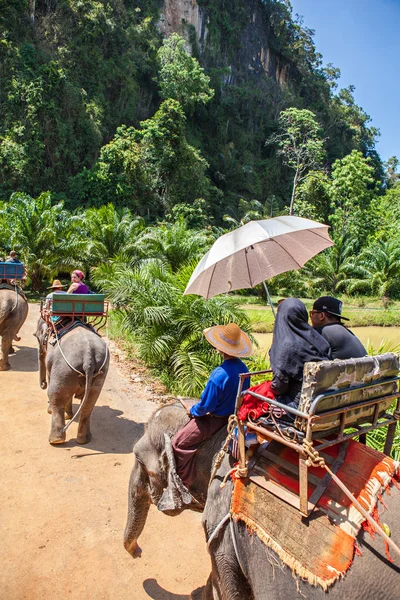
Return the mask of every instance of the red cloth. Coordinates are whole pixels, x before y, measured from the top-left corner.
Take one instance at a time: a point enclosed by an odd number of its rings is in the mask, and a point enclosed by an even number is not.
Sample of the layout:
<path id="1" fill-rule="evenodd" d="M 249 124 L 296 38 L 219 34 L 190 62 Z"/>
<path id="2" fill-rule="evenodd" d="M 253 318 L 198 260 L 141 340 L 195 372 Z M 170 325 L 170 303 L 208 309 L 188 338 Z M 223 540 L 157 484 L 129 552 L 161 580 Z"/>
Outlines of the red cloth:
<path id="1" fill-rule="evenodd" d="M 246 394 L 243 398 L 242 404 L 238 412 L 238 416 L 239 420 L 245 420 L 249 414 L 252 419 L 256 419 L 269 410 L 269 404 L 251 396 L 250 394 Z M 266 381 L 262 383 L 252 387 L 247 391 L 251 391 L 271 399 L 276 399 L 271 388 L 272 382 L 270 381 Z"/>

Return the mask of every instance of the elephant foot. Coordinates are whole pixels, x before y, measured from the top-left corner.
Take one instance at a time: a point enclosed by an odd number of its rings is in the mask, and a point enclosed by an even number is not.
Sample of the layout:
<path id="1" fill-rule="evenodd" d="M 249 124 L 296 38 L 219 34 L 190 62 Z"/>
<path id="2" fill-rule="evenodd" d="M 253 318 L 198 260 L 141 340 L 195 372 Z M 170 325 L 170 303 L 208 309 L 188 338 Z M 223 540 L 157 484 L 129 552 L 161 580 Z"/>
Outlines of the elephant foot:
<path id="1" fill-rule="evenodd" d="M 124 546 L 127 551 L 132 557 L 133 558 L 140 558 L 142 553 L 142 550 L 139 545 L 138 545 L 136 540 L 135 540 L 131 542 L 126 541 L 125 543 L 124 541 Z"/>
<path id="2" fill-rule="evenodd" d="M 49 439 L 49 443 L 53 445 L 56 445 L 64 443 L 66 440 L 66 434 L 64 433 L 62 434 L 54 435 L 50 435 Z"/>
<path id="3" fill-rule="evenodd" d="M 11 346 L 9 350 L 9 354 L 13 354 L 15 353 L 15 349 Z"/>
<path id="4" fill-rule="evenodd" d="M 71 420 L 73 417 L 73 413 L 71 412 L 65 412 L 65 416 L 66 420 Z"/>
<path id="5" fill-rule="evenodd" d="M 10 365 L 7 361 L 7 363 L 4 364 L 4 363 L 0 365 L 0 371 L 5 371 L 10 369 Z"/>
<path id="6" fill-rule="evenodd" d="M 82 435 L 78 435 L 77 438 L 77 443 L 82 445 L 86 444 L 90 442 L 92 438 L 92 437 L 90 433 L 84 436 Z"/>
<path id="7" fill-rule="evenodd" d="M 21 337 L 17 335 L 15 335 L 13 339 L 18 342 L 21 340 Z"/>

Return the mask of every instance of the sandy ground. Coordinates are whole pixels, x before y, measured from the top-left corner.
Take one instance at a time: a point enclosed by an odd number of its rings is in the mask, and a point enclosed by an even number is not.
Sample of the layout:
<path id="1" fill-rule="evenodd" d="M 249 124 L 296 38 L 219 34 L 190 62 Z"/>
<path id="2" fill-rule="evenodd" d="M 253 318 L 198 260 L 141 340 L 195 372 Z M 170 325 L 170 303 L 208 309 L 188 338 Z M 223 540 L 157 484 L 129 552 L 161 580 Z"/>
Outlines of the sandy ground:
<path id="1" fill-rule="evenodd" d="M 133 460 L 132 447 L 143 431 L 143 425 L 156 407 L 144 385 L 132 382 L 120 370 L 114 356 L 102 393 L 92 415 L 92 442 L 80 447 L 75 440 L 77 427 L 74 422 L 67 432 L 67 443 L 52 448 L 47 441 L 51 417 L 47 413 L 47 394 L 39 388 L 36 341 L 33 335 L 38 314 L 38 305 L 31 305 L 27 321 L 21 331 L 22 340 L 15 344 L 16 353 L 10 357 L 11 370 L 0 374 L 0 384 L 1 508 L 0 597 L 6 600 L 38 599 L 121 600 L 187 600 L 192 591 L 204 585 L 210 571 L 210 561 L 206 550 L 199 514 L 187 512 L 176 518 L 167 517 L 152 507 L 140 543 L 143 550 L 143 557 L 134 561 L 123 548 L 122 537 L 126 518 L 128 481 Z"/>

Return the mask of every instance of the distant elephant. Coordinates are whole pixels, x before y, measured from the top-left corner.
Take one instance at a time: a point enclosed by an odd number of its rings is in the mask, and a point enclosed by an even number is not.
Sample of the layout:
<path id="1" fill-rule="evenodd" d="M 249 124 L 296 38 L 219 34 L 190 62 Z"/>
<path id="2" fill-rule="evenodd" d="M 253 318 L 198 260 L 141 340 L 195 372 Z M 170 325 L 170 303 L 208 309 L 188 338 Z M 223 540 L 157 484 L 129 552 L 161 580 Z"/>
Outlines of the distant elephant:
<path id="1" fill-rule="evenodd" d="M 90 417 L 103 386 L 109 366 L 109 355 L 106 343 L 95 333 L 84 327 L 76 327 L 62 336 L 58 343 L 49 343 L 48 326 L 43 319 L 39 318 L 35 335 L 38 341 L 39 351 L 39 369 L 40 385 L 42 389 L 46 389 L 48 380 L 49 411 L 52 415 L 52 421 L 49 442 L 53 444 L 59 444 L 64 442 L 66 438 L 65 429 L 65 414 L 69 420 L 73 417 L 72 404 L 73 397 L 81 399 L 82 407 L 79 418 L 77 442 L 84 445 L 91 440 L 90 425 Z"/>
<path id="2" fill-rule="evenodd" d="M 11 289 L 0 288 L 0 337 L 1 341 L 0 350 L 0 371 L 8 370 L 10 366 L 8 359 L 9 354 L 13 352 L 12 345 L 13 340 L 24 323 L 28 313 L 28 304 L 24 296 Z"/>
<path id="3" fill-rule="evenodd" d="M 229 520 L 221 528 L 210 544 L 212 571 L 203 594 L 203 600 L 285 600 L 289 598 L 320 600 L 327 597 L 327 593 L 293 576 L 291 570 L 285 566 L 271 549 L 267 549 L 257 536 L 248 532 L 244 523 L 232 523 L 235 539 L 233 543 L 231 526 Z M 173 405 L 158 409 L 149 422 L 146 432 L 134 447 L 135 461 L 130 480 L 128 516 L 124 537 L 125 548 L 135 558 L 142 552 L 136 541 L 143 530 L 151 500 L 156 503 L 166 483 L 164 448 L 164 432 L 171 436 L 188 420 L 183 407 Z M 383 541 L 377 534 L 374 541 L 362 529 L 357 540 L 363 556 L 356 556 L 348 574 L 329 589 L 329 600 L 361 599 L 366 600 L 393 600 L 398 598 L 398 577 L 400 572 L 398 556 L 393 556 L 395 563 L 389 562 L 385 554 Z M 207 541 L 229 512 L 232 489 L 232 483 L 229 478 L 224 490 L 220 488 L 221 481 L 232 467 L 233 459 L 229 456 L 225 457 L 209 489 L 208 483 L 214 459 L 222 445 L 226 432 L 224 428 L 200 447 L 197 457 L 198 476 L 191 493 L 200 500 L 207 497 L 202 519 Z M 385 494 L 384 499 L 388 509 L 384 516 L 395 542 L 400 541 L 400 491 L 393 486 L 391 495 Z"/>

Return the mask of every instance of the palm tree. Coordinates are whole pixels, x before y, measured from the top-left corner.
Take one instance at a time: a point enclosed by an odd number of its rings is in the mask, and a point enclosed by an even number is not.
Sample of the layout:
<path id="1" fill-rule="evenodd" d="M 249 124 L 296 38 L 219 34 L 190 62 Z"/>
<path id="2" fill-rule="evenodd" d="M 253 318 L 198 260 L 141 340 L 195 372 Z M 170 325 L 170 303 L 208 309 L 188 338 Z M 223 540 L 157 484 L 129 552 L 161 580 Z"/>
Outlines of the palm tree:
<path id="1" fill-rule="evenodd" d="M 349 274 L 353 271 L 351 269 L 354 259 L 354 249 L 356 244 L 355 240 L 343 236 L 335 240 L 335 245 L 331 247 L 315 257 L 306 264 L 300 273 L 302 279 L 310 297 L 320 292 L 327 292 L 334 294 L 346 287 Z"/>
<path id="2" fill-rule="evenodd" d="M 174 274 L 171 266 L 156 258 L 132 267 L 125 263 L 102 266 L 97 269 L 93 275 L 95 282 L 111 300 L 122 318 L 124 331 L 129 331 L 133 337 L 138 356 L 148 365 L 158 370 L 172 391 L 188 395 L 198 395 L 202 390 L 212 368 L 218 364 L 218 357 L 202 335 L 203 328 L 233 321 L 248 331 L 249 327 L 245 313 L 229 298 L 222 296 L 206 301 L 198 296 L 182 296 L 193 269 L 193 264 L 189 264 Z"/>
<path id="3" fill-rule="evenodd" d="M 370 247 L 365 249 L 347 265 L 346 270 L 352 273 L 352 277 L 349 278 L 346 283 L 346 290 L 350 293 L 358 291 L 364 292 L 369 292 L 375 295 L 391 297 L 400 295 L 400 287 L 399 283 L 400 273 L 400 238 L 395 238 L 388 241 L 379 240 Z"/>
<path id="4" fill-rule="evenodd" d="M 205 252 L 214 240 L 211 230 L 193 230 L 188 228 L 183 218 L 179 218 L 174 224 L 166 223 L 151 227 L 144 231 L 139 237 L 136 244 L 137 255 L 143 258 L 158 258 L 168 263 L 174 272 L 178 270 L 184 264 L 194 259 L 199 259 Z"/>
<path id="5" fill-rule="evenodd" d="M 120 252 L 131 254 L 135 252 L 135 245 L 137 237 L 145 228 L 144 219 L 140 217 L 133 217 L 129 209 L 125 208 L 117 208 L 110 203 L 99 208 L 89 208 L 82 215 L 84 228 L 89 238 L 88 242 L 87 251 L 91 264 L 98 264 L 107 261 Z"/>
<path id="6" fill-rule="evenodd" d="M 12 195 L 9 202 L 5 204 L 0 212 L 0 219 L 4 219 L 7 227 L 9 247 L 18 250 L 20 255 L 27 267 L 33 290 L 41 291 L 43 279 L 52 277 L 62 270 L 83 266 L 82 258 L 85 250 L 86 240 L 79 237 L 79 218 L 73 216 L 63 208 L 63 202 L 52 205 L 51 196 L 48 192 L 42 194 L 35 199 L 24 193 L 16 193 Z"/>

